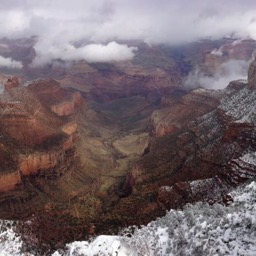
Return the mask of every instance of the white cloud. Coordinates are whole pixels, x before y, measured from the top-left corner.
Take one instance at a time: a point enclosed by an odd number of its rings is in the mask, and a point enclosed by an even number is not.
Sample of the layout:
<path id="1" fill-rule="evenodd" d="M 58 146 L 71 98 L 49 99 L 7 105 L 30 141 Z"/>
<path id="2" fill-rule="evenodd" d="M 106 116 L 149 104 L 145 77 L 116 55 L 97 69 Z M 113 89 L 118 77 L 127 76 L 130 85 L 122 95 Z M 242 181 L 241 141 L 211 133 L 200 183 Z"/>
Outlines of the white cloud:
<path id="1" fill-rule="evenodd" d="M 21 10 L 11 10 L 6 12 L 2 9 L 0 12 L 0 19 L 1 27 L 0 36 L 12 38 L 13 37 L 19 37 L 26 36 L 26 32 L 25 31 L 29 28 L 30 24 L 30 17 L 26 15 L 26 13 Z"/>
<path id="2" fill-rule="evenodd" d="M 88 62 L 100 62 L 123 61 L 132 59 L 137 48 L 135 47 L 129 47 L 123 44 L 119 44 L 115 42 L 111 42 L 105 45 L 101 44 L 90 44 L 76 48 L 75 46 L 69 43 L 63 44 L 52 45 L 47 42 L 43 41 L 39 41 L 35 46 L 36 52 L 37 52 L 37 56 L 34 60 L 32 64 L 33 66 L 43 65 L 50 61 L 60 59 L 66 61 L 85 60 Z"/>
<path id="3" fill-rule="evenodd" d="M 212 54 L 216 56 L 222 56 L 223 55 L 222 48 L 221 46 L 219 49 L 215 49 L 211 51 L 211 55 Z"/>
<path id="4" fill-rule="evenodd" d="M 134 51 L 138 48 L 134 47 L 129 47 L 126 45 L 122 45 L 115 42 L 111 42 L 106 45 L 98 44 L 90 44 L 80 48 L 77 49 L 79 49 L 78 53 L 82 52 L 81 53 L 81 56 L 83 56 L 83 58 L 89 62 L 99 62 L 118 61 L 122 61 L 132 59 L 134 56 Z"/>
<path id="5" fill-rule="evenodd" d="M 5 67 L 13 69 L 18 69 L 22 68 L 22 63 L 14 60 L 10 58 L 5 58 L 2 56 L 0 56 L 0 67 Z"/>
<path id="6" fill-rule="evenodd" d="M 35 33 L 39 35 L 60 36 L 64 31 L 69 39 L 75 39 L 81 36 L 86 40 L 112 41 L 116 39 L 141 39 L 154 42 L 166 42 L 170 43 L 185 40 L 192 40 L 203 37 L 221 37 L 233 33 L 239 35 L 255 36 L 256 1 L 246 0 L 242 2 L 238 0 L 227 0 L 224 5 L 222 0 L 197 0 L 193 1 L 183 0 L 143 0 L 139 1 L 131 0 L 96 0 L 92 1 L 76 0 L 71 1 L 51 0 L 40 1 L 32 0 L 13 0 L 7 1 L 5 0 L 1 2 L 1 24 L 5 24 L 6 28 L 0 32 L 3 35 L 8 33 L 7 28 L 12 30 L 12 36 L 23 34 L 31 34 Z M 36 21 L 40 20 L 44 23 L 43 27 Z M 34 21 L 41 26 L 35 26 Z"/>
<path id="7" fill-rule="evenodd" d="M 213 89 L 222 89 L 226 87 L 229 83 L 231 81 L 232 81 L 240 79 L 247 79 L 247 73 L 248 67 L 250 62 L 243 61 L 239 60 L 231 60 L 229 61 L 224 63 L 219 66 L 213 76 L 208 76 L 206 75 L 198 68 L 190 73 L 184 82 L 185 87 L 191 88 L 204 87 L 202 88 Z"/>

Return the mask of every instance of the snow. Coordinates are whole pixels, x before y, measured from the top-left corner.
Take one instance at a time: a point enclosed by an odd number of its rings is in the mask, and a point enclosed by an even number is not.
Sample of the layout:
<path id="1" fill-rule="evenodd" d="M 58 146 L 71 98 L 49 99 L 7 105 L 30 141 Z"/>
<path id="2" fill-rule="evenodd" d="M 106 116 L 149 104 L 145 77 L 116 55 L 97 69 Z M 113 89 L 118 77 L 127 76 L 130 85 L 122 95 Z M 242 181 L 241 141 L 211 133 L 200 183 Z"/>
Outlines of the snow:
<path id="1" fill-rule="evenodd" d="M 80 242 L 77 241 L 75 242 L 67 245 L 68 253 L 67 255 L 83 255 L 92 256 L 96 255 L 123 256 L 134 256 L 132 249 L 128 247 L 124 241 L 118 236 L 109 236 L 101 235 L 103 236 L 98 236 L 92 243 L 84 242 L 86 241 Z M 56 252 L 56 253 L 52 255 L 55 256 L 61 255 Z"/>
<path id="2" fill-rule="evenodd" d="M 245 162 L 246 163 L 251 164 L 249 165 L 254 165 L 256 168 L 256 152 L 251 152 L 244 154 L 241 158 L 241 160 Z"/>
<path id="3" fill-rule="evenodd" d="M 227 97 L 223 98 L 221 102 L 220 109 L 224 110 L 226 115 L 230 116 L 231 117 L 238 123 L 249 123 L 256 124 L 256 90 L 251 90 L 246 87 L 238 91 L 233 92 L 232 94 Z"/>
<path id="4" fill-rule="evenodd" d="M 3 256 L 29 256 L 33 254 L 27 253 L 25 254 L 21 252 L 22 246 L 23 244 L 21 239 L 19 235 L 16 234 L 15 230 L 15 226 L 14 222 L 10 221 L 1 220 L 0 223 L 0 255 Z"/>
<path id="5" fill-rule="evenodd" d="M 97 238 L 92 243 L 80 242 L 76 242 L 69 244 L 65 255 L 89 255 L 131 255 L 137 256 L 141 255 L 145 256 L 186 255 L 196 256 L 199 255 L 256 255 L 256 182 L 251 182 L 250 184 L 231 193 L 234 201 L 228 208 L 218 204 L 211 206 L 207 204 L 199 203 L 192 205 L 188 204 L 183 210 L 172 210 L 166 213 L 166 216 L 158 219 L 139 229 L 136 229 L 132 237 L 125 236 L 129 230 L 125 230 L 120 236 L 101 236 Z"/>
<path id="6" fill-rule="evenodd" d="M 130 232 L 134 227 L 123 230 L 119 235 L 113 236 L 98 236 L 92 241 L 76 241 L 66 245 L 66 247 L 55 252 L 51 256 L 93 256 L 97 255 L 106 256 L 163 256 L 170 255 L 174 256 L 183 255 L 196 256 L 200 255 L 204 256 L 235 255 L 256 255 L 256 182 L 252 181 L 251 183 L 233 191 L 230 195 L 235 201 L 227 207 L 219 204 L 214 204 L 213 206 L 200 202 L 193 205 L 188 204 L 181 210 L 172 210 L 167 212 L 165 216 L 149 223 L 147 226 L 135 229 L 134 233 Z M 6 256 L 31 255 L 31 254 L 22 252 L 22 240 L 15 232 L 15 226 L 13 222 L 0 221 L 0 255 Z"/>

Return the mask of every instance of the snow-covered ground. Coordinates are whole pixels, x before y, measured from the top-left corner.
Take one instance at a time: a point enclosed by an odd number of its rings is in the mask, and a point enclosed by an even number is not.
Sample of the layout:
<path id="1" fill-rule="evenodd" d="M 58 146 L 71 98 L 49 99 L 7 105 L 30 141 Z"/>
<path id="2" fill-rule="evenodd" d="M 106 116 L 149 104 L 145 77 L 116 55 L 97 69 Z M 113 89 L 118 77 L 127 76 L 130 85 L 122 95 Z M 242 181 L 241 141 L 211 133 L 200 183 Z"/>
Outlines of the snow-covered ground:
<path id="1" fill-rule="evenodd" d="M 238 123 L 249 123 L 256 124 L 256 90 L 251 90 L 246 87 L 238 91 L 236 91 L 231 95 L 222 99 L 221 103 L 220 108 L 224 110 L 226 114 L 227 115 L 233 118 Z"/>
<path id="2" fill-rule="evenodd" d="M 15 232 L 15 223 L 12 221 L 7 221 L 4 220 L 0 221 L 0 255 L 3 256 L 17 256 L 21 255 L 28 256 L 33 255 L 29 253 L 22 254 L 22 246 L 23 244 L 20 237 Z"/>
<path id="3" fill-rule="evenodd" d="M 166 216 L 158 219 L 139 229 L 135 229 L 134 233 L 131 237 L 129 229 L 125 230 L 118 236 L 99 236 L 94 240 L 90 242 L 84 241 L 67 244 L 65 249 L 62 249 L 52 254 L 54 256 L 93 256 L 97 255 L 106 256 L 130 256 L 187 255 L 191 256 L 208 255 L 216 256 L 223 255 L 244 255 L 251 256 L 256 255 L 256 182 L 254 181 L 249 184 L 232 192 L 231 195 L 234 199 L 233 203 L 227 207 L 217 204 L 211 206 L 199 202 L 194 205 L 186 205 L 183 210 L 172 210 L 166 213 Z M 0 255 L 9 256 L 24 255 L 22 256 L 34 255 L 28 253 L 22 252 L 22 242 L 19 236 L 15 232 L 14 223 L 7 221 L 1 221 L 0 226 Z"/>

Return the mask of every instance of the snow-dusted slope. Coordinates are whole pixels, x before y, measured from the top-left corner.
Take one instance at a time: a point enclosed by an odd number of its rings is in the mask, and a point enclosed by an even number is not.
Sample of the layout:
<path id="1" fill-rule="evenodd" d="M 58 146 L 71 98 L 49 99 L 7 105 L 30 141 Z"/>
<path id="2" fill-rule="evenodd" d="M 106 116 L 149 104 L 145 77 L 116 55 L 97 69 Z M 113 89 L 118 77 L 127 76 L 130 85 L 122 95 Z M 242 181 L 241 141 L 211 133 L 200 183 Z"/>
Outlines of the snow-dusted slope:
<path id="1" fill-rule="evenodd" d="M 256 124 L 256 90 L 250 90 L 247 86 L 240 90 L 235 90 L 235 92 L 234 93 L 231 89 L 227 98 L 225 96 L 221 102 L 220 108 L 224 110 L 226 114 L 227 115 L 233 118 L 236 122 L 241 123 L 247 123 Z M 228 88 L 227 91 L 228 93 Z"/>
<path id="2" fill-rule="evenodd" d="M 53 256 L 66 255 L 89 255 L 137 256 L 142 255 L 146 256 L 169 255 L 208 255 L 216 256 L 223 255 L 256 255 L 256 182 L 251 182 L 250 184 L 231 193 L 234 201 L 230 206 L 226 207 L 218 204 L 211 206 L 207 204 L 198 203 L 194 205 L 187 205 L 182 211 L 172 210 L 167 212 L 166 216 L 150 223 L 146 226 L 136 230 L 132 238 L 124 235 L 130 232 L 125 230 L 122 236 L 99 236 L 92 243 L 82 242 L 75 242 L 68 245 L 66 251 L 55 252 Z"/>
<path id="3" fill-rule="evenodd" d="M 100 236 L 91 241 L 77 241 L 69 244 L 64 248 L 55 252 L 53 256 L 94 256 L 98 255 L 105 256 L 146 256 L 187 255 L 192 256 L 207 255 L 256 255 L 256 182 L 252 182 L 248 185 L 240 188 L 231 193 L 234 201 L 228 208 L 218 204 L 211 206 L 199 202 L 194 205 L 186 205 L 183 210 L 172 210 L 166 213 L 165 217 L 160 218 L 139 229 L 135 228 L 135 232 L 131 235 L 130 229 L 124 230 L 120 236 Z M 223 122 L 222 126 L 227 125 L 226 139 L 234 136 L 233 130 L 237 129 L 236 137 L 241 139 L 242 143 L 235 145 L 227 143 L 226 152 L 232 148 L 239 148 L 239 153 L 229 161 L 228 165 L 237 176 L 244 178 L 251 178 L 255 176 L 256 164 L 255 139 L 256 109 L 256 91 L 249 90 L 245 85 L 241 90 L 236 90 L 231 87 L 225 91 L 226 95 L 222 100 L 218 110 L 209 113 L 198 119 L 197 127 L 204 152 L 213 152 L 206 147 L 214 147 L 206 141 L 211 140 L 215 143 L 223 137 L 220 136 L 222 127 L 218 124 L 218 115 L 222 116 Z M 12 222 L 0 221 L 0 255 L 35 255 L 23 252 L 23 243 L 21 239 L 15 232 L 15 226 Z M 203 183 L 212 194 L 217 194 L 219 190 L 207 184 L 217 184 L 210 179 L 190 181 L 192 194 L 197 194 Z M 228 122 L 224 123 L 226 118 Z M 203 131 L 212 131 L 207 133 Z"/>
<path id="4" fill-rule="evenodd" d="M 32 254 L 28 253 L 22 253 L 23 242 L 22 241 L 20 237 L 15 231 L 15 223 L 12 221 L 7 221 L 4 220 L 0 221 L 0 255 L 3 256 L 21 256 L 19 255 L 26 256 L 32 256 Z"/>
<path id="5" fill-rule="evenodd" d="M 52 256 L 93 256 L 97 255 L 106 256 L 127 256 L 188 255 L 192 256 L 205 255 L 233 255 L 256 255 L 256 182 L 253 181 L 248 185 L 238 189 L 231 193 L 234 201 L 231 205 L 227 207 L 217 204 L 210 206 L 208 204 L 198 203 L 194 205 L 186 205 L 183 210 L 171 210 L 163 217 L 158 219 L 139 229 L 135 230 L 134 234 L 130 238 L 130 231 L 126 230 L 119 236 L 100 236 L 91 242 L 84 241 L 69 243 L 66 248 L 55 252 Z M 23 243 L 20 238 L 15 232 L 14 223 L 6 221 L 1 221 L 0 230 L 0 255 L 8 256 L 27 255 L 34 255 L 34 254 L 22 252 Z"/>

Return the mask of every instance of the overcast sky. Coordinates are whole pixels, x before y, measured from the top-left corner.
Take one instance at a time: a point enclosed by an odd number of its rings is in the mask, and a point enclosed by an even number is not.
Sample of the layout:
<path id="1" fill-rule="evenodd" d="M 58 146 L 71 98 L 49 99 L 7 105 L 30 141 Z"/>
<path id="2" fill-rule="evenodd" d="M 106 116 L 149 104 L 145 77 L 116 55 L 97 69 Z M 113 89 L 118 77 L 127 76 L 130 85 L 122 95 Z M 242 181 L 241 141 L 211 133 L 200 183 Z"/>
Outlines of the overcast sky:
<path id="1" fill-rule="evenodd" d="M 150 44 L 163 43 L 173 44 L 192 41 L 203 38 L 218 38 L 231 35 L 242 38 L 250 37 L 256 39 L 256 0 L 250 0 L 39 0 L 0 0 L 0 22 L 1 26 L 0 37 L 18 38 L 26 36 L 37 35 L 39 39 L 35 47 L 37 54 L 36 64 L 43 64 L 52 59 L 60 57 L 66 60 L 72 60 L 81 58 L 91 61 L 123 60 L 132 58 L 136 49 L 115 42 L 121 40 L 140 39 Z M 84 42 L 83 46 L 74 47 L 73 42 Z"/>

